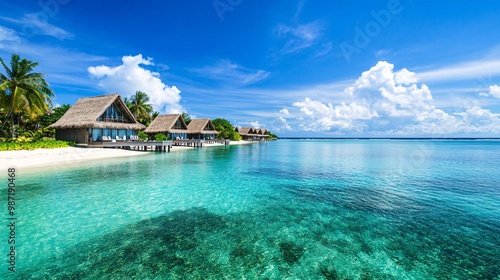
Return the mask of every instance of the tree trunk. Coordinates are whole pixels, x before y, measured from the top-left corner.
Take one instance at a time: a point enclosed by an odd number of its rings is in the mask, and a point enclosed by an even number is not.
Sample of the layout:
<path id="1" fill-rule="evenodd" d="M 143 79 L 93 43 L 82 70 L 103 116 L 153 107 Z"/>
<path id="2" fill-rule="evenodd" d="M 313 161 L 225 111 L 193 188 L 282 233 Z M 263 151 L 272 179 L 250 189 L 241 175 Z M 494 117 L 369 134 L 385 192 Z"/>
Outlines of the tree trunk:
<path id="1" fill-rule="evenodd" d="M 11 138 L 14 139 L 14 121 L 13 112 L 11 112 L 10 116 L 11 114 Z"/>

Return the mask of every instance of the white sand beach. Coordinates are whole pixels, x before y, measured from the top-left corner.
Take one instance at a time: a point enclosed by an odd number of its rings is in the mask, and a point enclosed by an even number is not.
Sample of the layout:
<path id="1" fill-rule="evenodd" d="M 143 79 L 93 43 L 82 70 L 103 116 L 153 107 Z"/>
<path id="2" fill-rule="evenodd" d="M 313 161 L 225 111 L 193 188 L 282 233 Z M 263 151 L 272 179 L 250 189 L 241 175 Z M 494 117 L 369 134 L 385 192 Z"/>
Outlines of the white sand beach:
<path id="1" fill-rule="evenodd" d="M 70 163 L 101 159 L 108 159 L 120 157 L 146 155 L 151 152 L 118 149 L 100 148 L 89 148 L 69 147 L 67 148 L 45 149 L 13 151 L 0 151 L 0 170 L 3 170 L 9 167 L 15 167 L 19 168 L 61 165 Z M 171 152 L 176 152 L 194 149 L 193 147 L 175 146 L 171 150 Z M 253 143 L 248 141 L 232 141 L 230 145 L 239 145 Z M 220 146 L 223 144 L 205 144 L 205 147 Z"/>
<path id="2" fill-rule="evenodd" d="M 13 151 L 4 151 L 0 152 L 0 168 L 4 169 L 8 167 L 27 167 L 44 166 L 65 164 L 82 161 L 130 156 L 134 156 L 148 154 L 140 151 L 134 151 L 118 149 L 88 148 L 69 147 L 67 148 L 44 149 Z"/>

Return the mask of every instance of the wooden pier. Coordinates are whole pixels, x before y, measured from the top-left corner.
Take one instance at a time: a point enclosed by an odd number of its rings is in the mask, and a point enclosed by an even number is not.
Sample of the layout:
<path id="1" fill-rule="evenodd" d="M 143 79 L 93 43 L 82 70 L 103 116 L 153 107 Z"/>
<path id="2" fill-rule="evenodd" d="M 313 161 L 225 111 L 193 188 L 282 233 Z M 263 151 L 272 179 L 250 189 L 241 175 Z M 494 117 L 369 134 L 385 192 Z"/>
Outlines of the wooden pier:
<path id="1" fill-rule="evenodd" d="M 119 141 L 115 142 L 103 142 L 102 144 L 104 148 L 120 148 L 125 149 L 142 150 L 146 151 L 150 148 L 151 151 L 157 151 L 170 152 L 173 145 L 173 141 L 150 141 L 146 142 L 138 141 L 120 142 Z"/>
<path id="2" fill-rule="evenodd" d="M 205 143 L 210 144 L 224 144 L 226 146 L 230 145 L 230 140 L 228 139 L 212 139 L 210 140 L 205 140 Z"/>
<path id="3" fill-rule="evenodd" d="M 178 146 L 182 146 L 197 147 L 201 148 L 205 142 L 205 140 L 201 139 L 182 139 L 178 140 L 173 140 L 173 145 Z"/>
<path id="4" fill-rule="evenodd" d="M 76 146 L 84 147 L 109 148 L 117 148 L 130 150 L 149 151 L 157 151 L 170 152 L 173 146 L 185 146 L 189 147 L 202 148 L 206 144 L 223 144 L 226 146 L 230 145 L 230 139 L 203 140 L 205 139 L 179 139 L 181 140 L 157 141 L 113 141 L 97 142 L 90 144 L 81 144 Z"/>
<path id="5" fill-rule="evenodd" d="M 230 140 L 228 139 L 214 139 L 210 140 L 200 139 L 181 139 L 179 140 L 174 140 L 172 141 L 174 146 L 185 146 L 196 147 L 200 147 L 200 148 L 204 146 L 204 144 L 222 144 L 226 145 L 226 146 L 230 144 Z"/>

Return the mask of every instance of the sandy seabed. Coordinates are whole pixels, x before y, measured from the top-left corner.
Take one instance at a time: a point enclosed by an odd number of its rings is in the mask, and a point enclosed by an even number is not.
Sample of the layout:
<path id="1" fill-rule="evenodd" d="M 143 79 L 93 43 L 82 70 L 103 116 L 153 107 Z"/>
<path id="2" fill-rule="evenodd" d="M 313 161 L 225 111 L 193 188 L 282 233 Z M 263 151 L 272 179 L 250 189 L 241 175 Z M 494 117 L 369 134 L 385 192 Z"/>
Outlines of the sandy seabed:
<path id="1" fill-rule="evenodd" d="M 91 148 L 69 147 L 67 148 L 44 149 L 13 151 L 4 151 L 0 152 L 0 170 L 11 167 L 34 167 L 58 165 L 85 161 L 90 160 L 107 159 L 121 157 L 145 155 L 150 153 L 149 152 L 129 150 L 102 148 Z M 194 149 L 191 147 L 175 146 L 170 151 L 174 152 Z M 230 145 L 239 145 L 253 143 L 246 141 L 232 141 Z M 205 144 L 205 147 L 219 146 L 222 144 Z"/>

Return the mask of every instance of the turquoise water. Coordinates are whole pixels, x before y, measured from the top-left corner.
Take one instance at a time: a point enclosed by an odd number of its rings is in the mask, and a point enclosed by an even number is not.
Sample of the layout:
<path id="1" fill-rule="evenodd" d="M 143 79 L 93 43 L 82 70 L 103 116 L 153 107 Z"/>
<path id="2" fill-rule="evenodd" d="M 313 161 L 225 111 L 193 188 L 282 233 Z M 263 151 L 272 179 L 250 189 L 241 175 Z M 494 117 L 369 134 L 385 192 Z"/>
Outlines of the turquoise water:
<path id="1" fill-rule="evenodd" d="M 153 153 L 143 156 L 92 162 L 69 166 L 17 171 L 17 273 L 9 273 L 5 261 L 1 263 L 0 279 L 500 279 L 500 142 L 490 141 L 314 140 L 280 140 L 273 142 L 240 146 L 206 148 L 176 153 Z M 4 241 L 2 248 L 8 254 L 5 229 L 0 231 Z"/>

